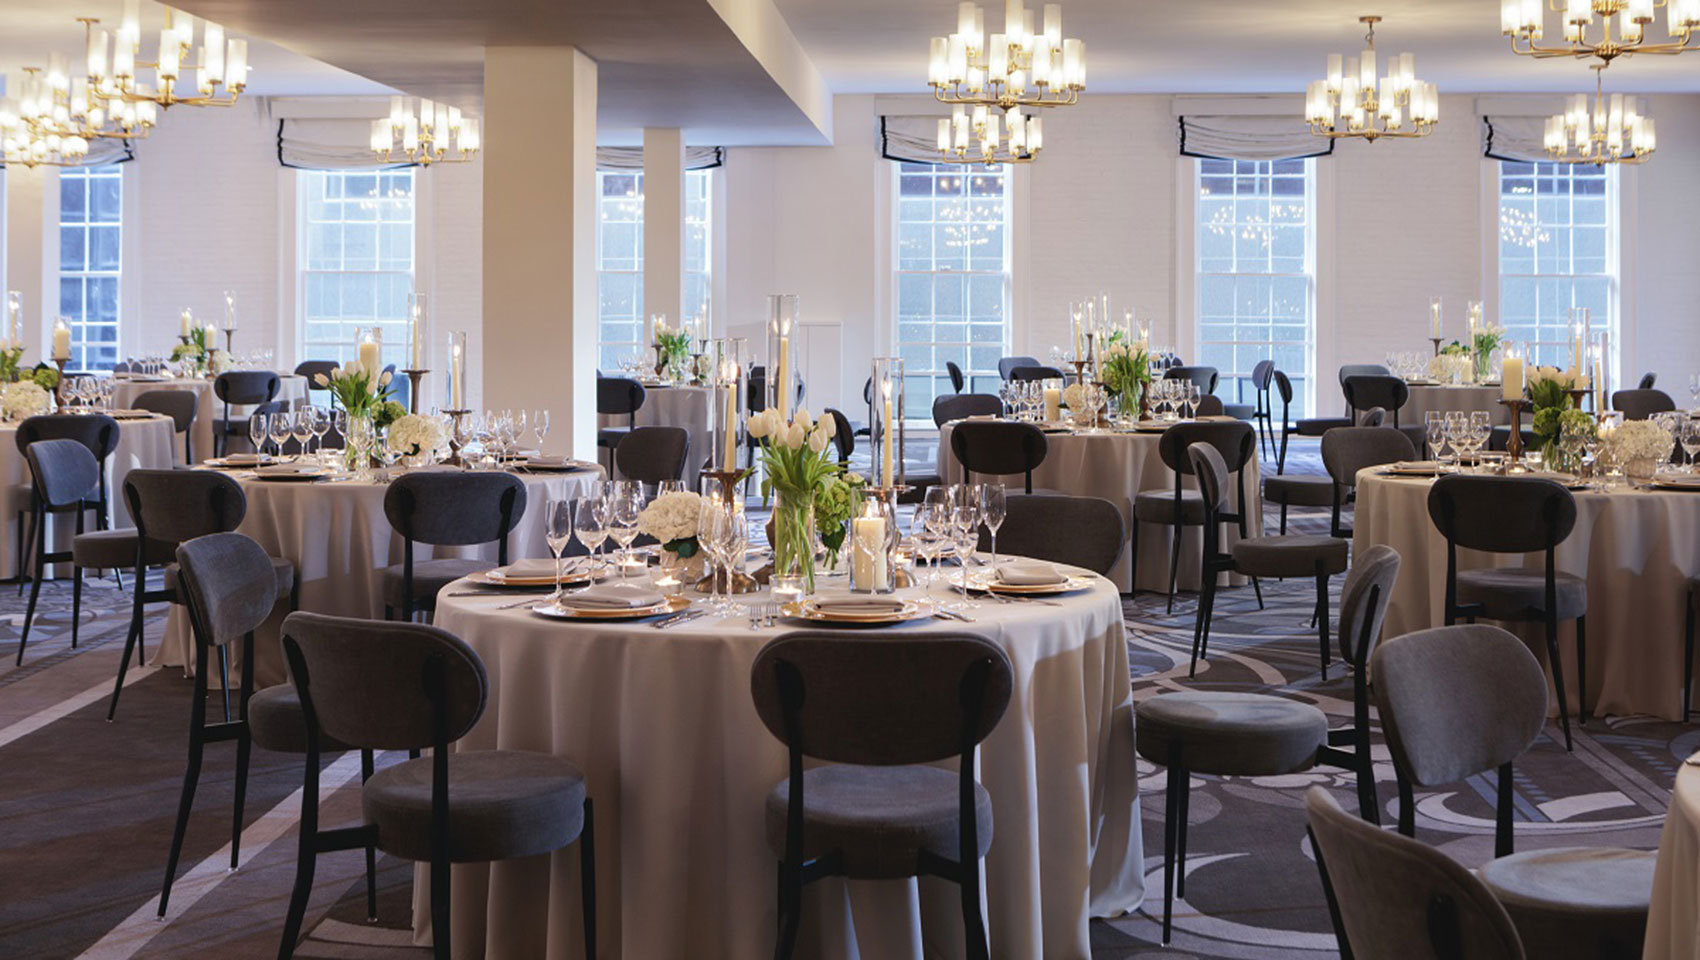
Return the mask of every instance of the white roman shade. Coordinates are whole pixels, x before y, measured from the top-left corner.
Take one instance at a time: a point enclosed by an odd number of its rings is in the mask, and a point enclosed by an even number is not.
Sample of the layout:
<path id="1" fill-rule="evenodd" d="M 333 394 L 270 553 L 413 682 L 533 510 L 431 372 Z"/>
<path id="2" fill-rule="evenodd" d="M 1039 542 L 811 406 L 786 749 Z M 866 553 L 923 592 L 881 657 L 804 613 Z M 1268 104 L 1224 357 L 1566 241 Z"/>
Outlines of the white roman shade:
<path id="1" fill-rule="evenodd" d="M 1495 116 L 1484 115 L 1482 119 L 1484 148 L 1484 156 L 1492 159 L 1534 162 L 1550 162 L 1551 158 L 1546 151 L 1544 141 L 1546 116 L 1499 115 Z"/>
<path id="2" fill-rule="evenodd" d="M 1291 115 L 1198 116 L 1186 115 L 1179 116 L 1179 153 L 1184 156 L 1232 160 L 1267 161 L 1326 156 L 1332 154 L 1334 141 L 1311 134 L 1301 115 L 1295 112 Z"/>
<path id="3" fill-rule="evenodd" d="M 643 167 L 643 151 L 641 147 L 620 147 L 598 146 L 596 150 L 596 164 L 598 169 L 642 171 Z M 724 165 L 724 148 L 712 146 L 686 146 L 684 164 L 686 170 L 697 170 L 718 167 Z"/>
<path id="4" fill-rule="evenodd" d="M 286 167 L 321 170 L 333 170 L 367 168 L 397 168 L 411 165 L 404 159 L 385 162 L 370 150 L 372 122 L 376 117 L 360 118 L 338 117 L 300 117 L 286 116 L 279 120 L 278 137 L 278 156 L 280 164 Z"/>
<path id="5" fill-rule="evenodd" d="M 881 156 L 887 159 L 915 163 L 937 163 L 941 160 L 937 147 L 937 122 L 949 117 L 942 115 L 887 115 L 880 118 L 879 147 Z"/>

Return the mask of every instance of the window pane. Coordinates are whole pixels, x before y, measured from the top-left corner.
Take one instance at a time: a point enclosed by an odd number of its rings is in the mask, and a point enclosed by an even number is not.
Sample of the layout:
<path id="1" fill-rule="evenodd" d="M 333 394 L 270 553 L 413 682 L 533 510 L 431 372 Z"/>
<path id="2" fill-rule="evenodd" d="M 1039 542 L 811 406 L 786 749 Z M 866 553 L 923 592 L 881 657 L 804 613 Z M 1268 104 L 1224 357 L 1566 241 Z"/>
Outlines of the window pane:
<path id="1" fill-rule="evenodd" d="M 1595 335 L 1616 333 L 1616 169 L 1549 163 L 1538 164 L 1501 162 L 1499 173 L 1499 269 L 1500 321 L 1510 338 L 1526 343 L 1535 364 L 1569 366 L 1573 357 L 1571 325 L 1587 309 L 1589 328 Z"/>
<path id="2" fill-rule="evenodd" d="M 304 358 L 345 362 L 356 355 L 357 330 L 378 326 L 383 332 L 382 362 L 404 367 L 411 354 L 408 296 L 414 289 L 414 170 L 298 171 L 298 234 L 301 238 L 300 305 Z"/>
<path id="3" fill-rule="evenodd" d="M 623 361 L 647 354 L 648 321 L 643 302 L 643 237 L 644 215 L 643 176 L 641 172 L 600 170 L 597 174 L 598 218 L 597 222 L 598 316 L 598 368 L 608 374 L 619 372 Z M 712 170 L 686 171 L 684 190 L 682 309 L 685 316 L 668 318 L 677 325 L 682 319 L 701 323 L 700 329 L 709 330 L 712 299 Z"/>
<path id="4" fill-rule="evenodd" d="M 59 313 L 71 329 L 71 357 L 69 371 L 108 371 L 119 358 L 119 283 L 122 237 L 122 170 L 116 166 L 62 168 L 59 179 Z"/>

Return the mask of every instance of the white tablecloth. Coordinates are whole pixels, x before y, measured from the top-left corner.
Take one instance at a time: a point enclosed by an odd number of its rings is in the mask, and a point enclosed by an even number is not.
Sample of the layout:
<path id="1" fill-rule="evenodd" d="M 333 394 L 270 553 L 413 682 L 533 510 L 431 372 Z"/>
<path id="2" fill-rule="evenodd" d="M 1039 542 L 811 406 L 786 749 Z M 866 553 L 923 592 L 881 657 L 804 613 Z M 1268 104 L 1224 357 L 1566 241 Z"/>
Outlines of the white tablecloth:
<path id="1" fill-rule="evenodd" d="M 1033 490 L 1103 498 L 1114 504 L 1122 515 L 1125 530 L 1132 531 L 1134 495 L 1145 490 L 1173 490 L 1174 474 L 1163 462 L 1157 448 L 1162 433 L 1103 433 L 1092 434 L 1054 433 L 1046 436 L 1048 446 L 1045 460 L 1033 473 Z M 1134 585 L 1131 555 L 1125 544 L 1108 578 L 1124 593 L 1136 589 L 1167 592 L 1172 551 L 1171 527 L 1143 523 L 1139 531 L 1139 583 Z M 1202 544 L 1199 527 L 1188 527 L 1183 533 L 1178 590 L 1198 590 Z M 1260 472 L 1257 457 L 1253 455 L 1244 472 L 1244 490 L 1249 502 L 1247 529 L 1251 536 L 1260 536 L 1263 528 Z M 953 423 L 941 427 L 937 464 L 945 483 L 962 482 L 963 470 L 949 447 Z M 1226 524 L 1223 531 L 1222 550 L 1238 539 L 1238 524 Z M 1022 493 L 1022 477 L 1003 478 L 1010 493 Z M 1250 582 L 1236 573 L 1223 582 L 1237 585 Z M 1183 478 L 1187 489 L 1197 487 L 1193 476 Z M 977 474 L 976 481 L 987 479 Z"/>
<path id="2" fill-rule="evenodd" d="M 643 406 L 636 413 L 636 426 L 673 426 L 685 428 L 689 436 L 685 474 L 693 477 L 703 461 L 709 456 L 711 442 L 709 414 L 709 404 L 713 391 L 710 387 L 645 385 L 646 394 Z M 623 415 L 599 416 L 599 427 L 627 427 L 632 419 Z"/>
<path id="3" fill-rule="evenodd" d="M 1700 493 L 1618 489 L 1607 492 L 1577 492 L 1578 519 L 1572 534 L 1555 550 L 1558 570 L 1587 577 L 1587 633 L 1588 703 L 1595 713 L 1649 714 L 1673 720 L 1679 718 L 1683 615 L 1688 578 L 1700 572 Z M 1385 477 L 1372 468 L 1359 474 L 1354 541 L 1357 552 L 1377 543 L 1393 546 L 1404 558 L 1386 618 L 1385 635 L 1389 637 L 1442 624 L 1447 550 L 1425 507 L 1432 480 Z M 1459 550 L 1460 570 L 1495 565 L 1544 570 L 1544 555 L 1495 555 Z M 1559 645 L 1570 708 L 1577 706 L 1573 623 L 1560 624 Z M 1538 659 L 1546 660 L 1544 627 L 1538 624 L 1505 625 L 1529 641 Z"/>
<path id="4" fill-rule="evenodd" d="M 1643 960 L 1700 960 L 1700 768 L 1685 763 L 1679 767 L 1675 785 L 1659 844 Z"/>
<path id="5" fill-rule="evenodd" d="M 1406 405 L 1399 413 L 1400 425 L 1423 426 L 1426 412 L 1447 412 L 1456 411 L 1469 412 L 1484 411 L 1490 413 L 1493 425 L 1509 424 L 1508 410 L 1499 403 L 1501 395 L 1501 386 L 1449 385 L 1422 385 L 1414 384 L 1409 386 L 1410 396 Z"/>
<path id="6" fill-rule="evenodd" d="M 122 492 L 123 479 L 131 469 L 166 469 L 181 461 L 174 451 L 174 430 L 171 419 L 157 416 L 143 419 L 120 419 L 119 445 L 107 463 L 107 487 L 109 495 L 110 525 L 115 528 L 132 526 Z M 10 578 L 17 575 L 17 543 L 20 535 L 27 536 L 27 513 L 30 501 L 31 481 L 27 460 L 16 444 L 17 422 L 0 424 L 0 480 L 5 486 L 0 498 L 0 577 Z M 62 522 L 59 530 L 49 530 L 55 541 L 68 548 L 71 524 Z M 21 513 L 26 519 L 21 532 L 18 522 Z"/>
<path id="7" fill-rule="evenodd" d="M 293 561 L 300 581 L 300 609 L 329 615 L 382 618 L 381 570 L 403 560 L 403 540 L 392 529 L 382 509 L 387 485 L 352 481 L 306 483 L 256 480 L 245 474 L 239 480 L 247 497 L 247 512 L 237 531 L 252 537 L 272 555 Z M 549 556 L 542 526 L 546 502 L 577 495 L 602 478 L 600 470 L 569 473 L 521 475 L 527 490 L 526 512 L 509 537 L 509 559 Z M 281 613 L 256 636 L 256 683 L 258 687 L 284 682 L 283 659 L 276 635 Z M 171 606 L 159 662 L 169 665 L 193 664 L 192 642 L 182 607 Z M 417 558 L 466 556 L 497 560 L 496 544 L 472 548 L 418 546 Z"/>
<path id="8" fill-rule="evenodd" d="M 198 461 L 214 456 L 214 420 L 224 415 L 224 407 L 213 391 L 213 379 L 174 379 L 162 381 L 143 381 L 120 377 L 115 385 L 114 405 L 121 408 L 132 407 L 135 397 L 152 390 L 192 390 L 197 396 L 196 418 L 191 428 L 194 458 Z M 279 392 L 274 399 L 288 402 L 292 408 L 307 403 L 308 391 L 306 378 L 291 374 L 281 374 Z M 236 405 L 231 408 L 232 417 L 240 416 L 251 410 L 251 406 Z M 179 444 L 177 461 L 182 462 L 183 452 Z"/>
<path id="9" fill-rule="evenodd" d="M 565 623 L 500 608 L 506 598 L 441 597 L 436 621 L 478 650 L 489 672 L 491 706 L 460 748 L 543 750 L 570 759 L 584 770 L 595 805 L 599 947 L 604 958 L 755 958 L 773 954 L 776 859 L 764 842 L 764 795 L 786 775 L 786 751 L 758 720 L 750 696 L 750 667 L 765 642 L 799 625 L 751 631 L 743 617 L 702 619 L 663 631 L 639 625 Z M 1000 724 L 980 748 L 980 779 L 992 797 L 995 836 L 985 863 L 986 911 L 992 955 L 1001 958 L 1088 958 L 1088 918 L 1130 911 L 1143 899 L 1142 852 L 1134 749 L 1134 720 L 1120 598 L 1104 581 L 1056 606 L 983 604 L 968 624 L 929 620 L 897 629 L 907 633 L 973 631 L 1006 649 L 1014 666 L 1014 696 Z M 576 958 L 581 954 L 577 846 L 547 857 L 453 870 L 453 936 L 455 957 Z M 806 888 L 799 957 L 959 957 L 963 941 L 957 888 L 940 880 L 851 882 L 829 877 Z M 421 869 L 415 884 L 416 933 L 429 931 L 428 892 Z"/>

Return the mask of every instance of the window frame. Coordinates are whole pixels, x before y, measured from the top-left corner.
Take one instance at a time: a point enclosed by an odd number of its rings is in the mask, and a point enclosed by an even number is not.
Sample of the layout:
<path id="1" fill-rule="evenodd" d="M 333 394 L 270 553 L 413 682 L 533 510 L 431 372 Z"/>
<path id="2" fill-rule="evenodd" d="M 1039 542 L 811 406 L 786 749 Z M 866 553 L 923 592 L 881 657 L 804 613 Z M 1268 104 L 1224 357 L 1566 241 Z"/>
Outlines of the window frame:
<path id="1" fill-rule="evenodd" d="M 640 341 L 649 317 L 643 297 L 644 273 L 644 172 L 640 169 L 599 168 L 596 172 L 596 221 L 594 262 L 597 281 L 596 366 L 605 372 L 618 369 L 620 357 L 647 354 L 649 345 Z M 685 318 L 702 317 L 705 331 L 713 331 L 717 245 L 715 241 L 715 213 L 717 186 L 714 167 L 684 170 L 681 295 Z M 636 192 L 626 196 L 634 205 L 637 214 L 632 219 L 609 221 L 604 218 L 604 182 L 607 177 L 631 176 Z M 605 234 L 603 227 L 606 222 L 634 225 L 634 256 L 620 259 L 632 265 L 613 268 L 604 267 Z M 627 277 L 633 293 L 632 312 L 609 321 L 604 311 L 604 277 Z M 609 324 L 632 325 L 640 340 L 606 339 L 605 326 Z M 691 270 L 693 230 L 700 231 L 701 245 L 700 268 Z M 702 216 L 692 217 L 693 199 L 701 199 Z M 700 290 L 700 297 L 692 298 L 693 281 Z M 620 348 L 613 354 L 604 353 L 610 348 Z M 693 198 L 693 191 L 700 191 L 700 197 Z"/>
<path id="2" fill-rule="evenodd" d="M 1616 164 L 1602 168 L 1549 162 L 1494 160 L 1486 164 L 1484 218 L 1491 240 L 1485 244 L 1489 275 L 1493 277 L 1491 316 L 1507 328 L 1507 336 L 1535 350 L 1530 362 L 1568 367 L 1571 363 L 1568 308 L 1564 319 L 1544 324 L 1540 301 L 1543 280 L 1569 284 L 1569 306 L 1576 306 L 1577 279 L 1604 281 L 1605 317 L 1595 314 L 1590 319 L 1590 329 L 1595 333 L 1605 332 L 1608 354 L 1602 361 L 1614 372 L 1623 347 L 1621 340 L 1627 283 L 1624 273 L 1623 241 L 1626 234 L 1624 192 L 1626 185 Z M 1604 185 L 1603 272 L 1577 273 L 1574 234 L 1565 243 L 1570 270 L 1563 272 L 1540 271 L 1541 254 L 1533 254 L 1533 272 L 1507 272 L 1504 246 L 1509 241 L 1502 204 L 1508 171 L 1517 164 L 1533 167 L 1528 176 L 1535 179 L 1536 218 L 1529 227 L 1541 231 L 1539 179 L 1561 173 L 1573 184 L 1577 173 L 1598 173 Z M 1534 281 L 1535 289 L 1534 340 L 1526 336 L 1526 324 L 1506 324 L 1507 280 Z M 1574 199 L 1577 195 L 1573 190 L 1563 195 L 1570 198 L 1569 222 L 1557 229 L 1575 230 Z"/>
<path id="3" fill-rule="evenodd" d="M 310 316 L 309 278 L 315 275 L 405 277 L 407 292 L 422 290 L 421 262 L 426 254 L 425 238 L 421 237 L 423 179 L 415 167 L 371 167 L 331 170 L 295 169 L 293 219 L 295 255 L 293 281 L 295 330 L 294 341 L 299 359 L 336 360 L 340 363 L 353 358 L 357 349 L 355 339 L 314 339 L 311 335 L 313 324 L 327 322 Z M 389 177 L 405 175 L 409 183 L 409 216 L 406 222 L 409 252 L 407 269 L 383 267 L 383 231 L 379 229 L 373 246 L 373 269 L 327 269 L 313 266 L 311 255 L 312 227 L 315 223 L 334 224 L 353 223 L 398 224 L 402 221 L 376 218 L 370 221 L 342 219 L 317 221 L 309 219 L 310 206 L 316 199 L 313 183 L 331 177 L 368 176 Z M 382 359 L 385 364 L 394 363 L 399 370 L 409 361 L 410 333 L 405 294 L 401 295 L 400 310 L 392 315 L 352 318 L 339 316 L 334 322 L 346 329 L 381 326 L 385 332 Z M 374 314 L 387 295 L 374 285 Z M 338 260 L 346 262 L 348 254 L 339 246 Z M 345 193 L 336 198 L 340 201 L 348 199 Z"/>
<path id="4" fill-rule="evenodd" d="M 125 296 L 124 251 L 126 241 L 125 216 L 130 200 L 122 164 L 116 163 L 62 168 L 54 183 L 57 191 L 53 256 L 55 265 L 54 316 L 66 318 L 71 331 L 71 358 L 66 371 L 79 373 L 110 369 L 123 357 Z M 116 181 L 118 191 L 117 218 L 112 220 L 91 220 L 90 187 L 95 179 Z M 117 266 L 111 269 L 90 268 L 90 241 L 95 227 L 116 229 L 114 252 Z M 90 281 L 111 280 L 114 299 L 111 321 L 90 321 L 88 302 Z M 67 179 L 83 181 L 84 187 L 83 213 L 80 219 L 68 222 L 65 214 L 64 193 Z M 66 228 L 83 231 L 82 260 L 79 269 L 68 269 L 63 257 Z M 64 289 L 68 279 L 80 283 L 80 309 L 74 312 L 65 310 Z M 91 327 L 112 328 L 111 341 L 92 340 L 86 335 Z M 90 349 L 98 352 L 110 345 L 112 358 L 90 365 L 89 358 Z"/>

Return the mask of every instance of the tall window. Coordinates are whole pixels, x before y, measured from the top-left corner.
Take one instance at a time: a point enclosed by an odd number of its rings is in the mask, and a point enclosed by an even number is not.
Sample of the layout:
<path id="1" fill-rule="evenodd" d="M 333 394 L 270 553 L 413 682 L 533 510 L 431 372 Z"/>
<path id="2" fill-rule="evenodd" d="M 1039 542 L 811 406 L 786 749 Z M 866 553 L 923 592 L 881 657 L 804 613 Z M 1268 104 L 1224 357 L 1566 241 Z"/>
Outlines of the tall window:
<path id="1" fill-rule="evenodd" d="M 1501 161 L 1499 176 L 1499 230 L 1500 318 L 1510 338 L 1531 344 L 1534 363 L 1568 366 L 1571 360 L 1568 333 L 1571 309 L 1588 308 L 1593 329 L 1615 330 L 1618 207 L 1614 171 L 1593 166 Z"/>
<path id="2" fill-rule="evenodd" d="M 644 214 L 643 173 L 635 170 L 599 170 L 597 174 L 598 220 L 598 241 L 599 369 L 611 373 L 620 369 L 623 360 L 649 354 L 648 344 L 643 342 L 647 325 L 643 296 L 643 236 Z M 710 319 L 712 290 L 712 171 L 692 169 L 685 174 L 684 211 L 684 270 L 682 292 L 684 316 L 668 318 L 675 324 L 682 319 Z"/>
<path id="3" fill-rule="evenodd" d="M 894 277 L 896 320 L 894 351 L 904 360 L 907 414 L 924 419 L 936 395 L 951 392 L 947 363 L 956 363 L 969 379 L 997 378 L 997 362 L 1007 351 L 1010 290 L 1008 219 L 1008 177 L 1004 166 L 970 168 L 901 162 L 897 166 L 897 236 Z"/>
<path id="4" fill-rule="evenodd" d="M 119 289 L 121 241 L 122 171 L 118 165 L 63 168 L 60 174 L 60 198 L 59 315 L 67 318 L 71 333 L 71 370 L 108 370 L 119 358 Z"/>
<path id="5" fill-rule="evenodd" d="M 1294 383 L 1294 416 L 1305 416 L 1313 362 L 1315 254 L 1313 161 L 1305 160 L 1256 161 L 1201 159 L 1197 163 L 1196 243 L 1197 363 L 1217 367 L 1223 382 L 1217 393 L 1230 402 L 1241 399 L 1237 391 L 1258 361 L 1270 358 Z"/>
<path id="6" fill-rule="evenodd" d="M 301 303 L 303 358 L 344 361 L 356 357 L 358 329 L 377 326 L 383 330 L 383 362 L 404 366 L 409 356 L 408 296 L 414 285 L 415 251 L 414 170 L 406 168 L 391 170 L 298 171 L 299 303 Z"/>

